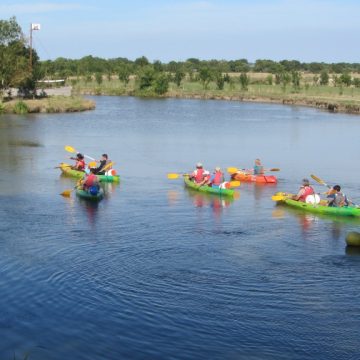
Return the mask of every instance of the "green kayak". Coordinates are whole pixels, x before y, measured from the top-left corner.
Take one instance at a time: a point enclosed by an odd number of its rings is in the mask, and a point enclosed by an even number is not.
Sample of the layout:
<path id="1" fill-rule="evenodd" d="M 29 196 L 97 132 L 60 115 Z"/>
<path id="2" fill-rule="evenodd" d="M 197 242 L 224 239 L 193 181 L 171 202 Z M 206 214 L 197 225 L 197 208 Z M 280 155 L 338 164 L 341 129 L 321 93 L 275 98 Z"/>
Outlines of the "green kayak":
<path id="1" fill-rule="evenodd" d="M 234 195 L 234 190 L 230 189 L 223 189 L 216 187 L 211 187 L 206 185 L 200 186 L 195 183 L 189 179 L 189 176 L 184 176 L 184 181 L 186 186 L 197 191 L 212 194 L 216 194 L 216 195 L 233 197 Z"/>
<path id="2" fill-rule="evenodd" d="M 92 195 L 90 192 L 77 188 L 76 191 L 76 195 L 81 198 L 84 199 L 92 201 L 100 201 L 104 196 L 104 191 L 101 187 L 99 190 L 97 194 L 96 195 Z"/>
<path id="3" fill-rule="evenodd" d="M 61 163 L 59 166 L 63 174 L 67 175 L 68 176 L 80 179 L 84 177 L 85 173 L 81 171 L 71 169 L 71 165 L 65 163 Z M 97 175 L 98 178 L 100 182 L 120 182 L 120 176 L 118 175 Z"/>
<path id="4" fill-rule="evenodd" d="M 360 217 L 360 208 L 350 206 L 344 207 L 332 207 L 326 206 L 319 204 L 312 204 L 294 200 L 287 198 L 292 196 L 294 194 L 282 193 L 276 193 L 272 199 L 278 203 L 286 204 L 291 207 L 303 210 L 308 212 L 315 213 L 330 215 L 339 216 L 345 216 Z"/>

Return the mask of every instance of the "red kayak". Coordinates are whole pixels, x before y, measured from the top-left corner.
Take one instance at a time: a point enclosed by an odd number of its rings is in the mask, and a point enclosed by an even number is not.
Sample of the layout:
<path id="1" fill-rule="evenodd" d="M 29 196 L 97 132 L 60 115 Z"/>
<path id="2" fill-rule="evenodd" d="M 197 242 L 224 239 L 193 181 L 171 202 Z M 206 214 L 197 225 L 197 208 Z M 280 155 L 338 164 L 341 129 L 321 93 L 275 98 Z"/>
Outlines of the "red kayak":
<path id="1" fill-rule="evenodd" d="M 273 184 L 278 182 L 276 176 L 270 175 L 255 175 L 244 172 L 238 172 L 231 175 L 232 180 L 236 180 L 244 182 L 254 182 L 264 184 L 269 183 Z"/>

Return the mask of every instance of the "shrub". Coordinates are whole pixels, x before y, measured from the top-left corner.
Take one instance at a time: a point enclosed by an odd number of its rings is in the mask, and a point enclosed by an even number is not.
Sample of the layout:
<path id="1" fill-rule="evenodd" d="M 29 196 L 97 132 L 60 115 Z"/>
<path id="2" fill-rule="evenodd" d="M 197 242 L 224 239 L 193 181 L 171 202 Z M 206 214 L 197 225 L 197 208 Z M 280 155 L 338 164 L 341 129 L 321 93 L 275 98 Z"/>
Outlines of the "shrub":
<path id="1" fill-rule="evenodd" d="M 5 111 L 5 107 L 3 103 L 1 101 L 0 104 L 0 114 L 4 113 Z"/>
<path id="2" fill-rule="evenodd" d="M 169 84 L 169 80 L 167 76 L 163 74 L 160 74 L 156 79 L 154 83 L 154 90 L 156 94 L 161 95 L 165 94 L 168 90 Z"/>
<path id="3" fill-rule="evenodd" d="M 13 109 L 14 113 L 19 114 L 27 114 L 29 111 L 28 107 L 26 103 L 22 101 L 17 101 L 19 102 L 16 102 Z"/>

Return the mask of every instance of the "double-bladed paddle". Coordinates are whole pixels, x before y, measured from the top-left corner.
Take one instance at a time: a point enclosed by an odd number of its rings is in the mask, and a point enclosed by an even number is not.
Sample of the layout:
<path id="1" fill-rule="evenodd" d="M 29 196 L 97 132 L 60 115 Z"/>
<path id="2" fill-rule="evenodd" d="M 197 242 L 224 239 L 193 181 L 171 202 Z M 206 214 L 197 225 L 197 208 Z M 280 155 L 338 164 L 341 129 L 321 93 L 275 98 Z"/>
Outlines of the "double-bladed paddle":
<path id="1" fill-rule="evenodd" d="M 252 170 L 245 169 L 241 169 L 234 167 L 228 167 L 227 170 L 228 173 L 231 174 L 238 172 L 242 172 L 247 174 L 251 174 L 252 172 Z M 264 169 L 264 171 L 270 171 L 274 172 L 279 171 L 281 170 L 278 168 L 273 168 L 269 169 Z"/>
<path id="2" fill-rule="evenodd" d="M 64 147 L 67 152 L 74 153 L 79 153 L 79 151 L 78 151 L 74 148 L 71 146 L 67 145 Z M 95 159 L 89 156 L 84 154 L 85 157 L 91 160 L 95 161 Z"/>

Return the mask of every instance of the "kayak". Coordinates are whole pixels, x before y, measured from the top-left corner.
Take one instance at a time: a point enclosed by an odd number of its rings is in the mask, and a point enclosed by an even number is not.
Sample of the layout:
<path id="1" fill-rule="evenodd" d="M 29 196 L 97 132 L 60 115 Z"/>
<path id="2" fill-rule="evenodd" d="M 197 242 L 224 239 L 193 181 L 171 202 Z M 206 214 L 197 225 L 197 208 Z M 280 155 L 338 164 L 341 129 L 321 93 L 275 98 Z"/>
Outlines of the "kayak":
<path id="1" fill-rule="evenodd" d="M 277 183 L 277 179 L 276 176 L 270 175 L 255 175 L 244 172 L 238 172 L 234 174 L 232 174 L 232 179 L 244 182 L 254 182 L 263 184 L 272 183 L 272 184 Z"/>
<path id="2" fill-rule="evenodd" d="M 284 196 L 291 196 L 294 194 L 282 193 L 278 193 L 273 197 L 279 199 L 275 200 L 278 203 L 285 204 L 294 208 L 301 209 L 308 212 L 315 213 L 330 215 L 339 216 L 345 216 L 360 217 L 360 208 L 350 206 L 344 207 L 332 207 L 326 206 L 322 203 L 316 204 L 307 203 L 290 199 Z"/>
<path id="3" fill-rule="evenodd" d="M 84 177 L 85 173 L 84 172 L 72 169 L 70 165 L 65 163 L 61 163 L 59 166 L 62 173 L 68 176 L 80 179 Z M 118 175 L 97 175 L 98 178 L 100 182 L 120 182 L 120 176 Z"/>
<path id="4" fill-rule="evenodd" d="M 76 191 L 76 195 L 81 198 L 84 199 L 92 201 L 100 201 L 104 196 L 104 191 L 101 187 L 99 190 L 97 194 L 95 195 L 93 195 L 89 192 L 79 188 L 77 188 Z"/>
<path id="5" fill-rule="evenodd" d="M 233 197 L 234 195 L 234 190 L 232 189 L 224 189 L 216 187 L 211 187 L 207 185 L 200 186 L 195 183 L 191 180 L 190 181 L 189 176 L 184 176 L 184 181 L 186 186 L 197 191 L 206 193 L 210 194 L 214 194 L 222 196 L 226 196 Z"/>

